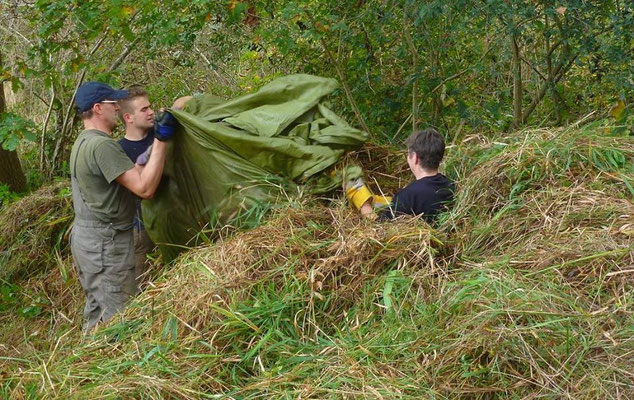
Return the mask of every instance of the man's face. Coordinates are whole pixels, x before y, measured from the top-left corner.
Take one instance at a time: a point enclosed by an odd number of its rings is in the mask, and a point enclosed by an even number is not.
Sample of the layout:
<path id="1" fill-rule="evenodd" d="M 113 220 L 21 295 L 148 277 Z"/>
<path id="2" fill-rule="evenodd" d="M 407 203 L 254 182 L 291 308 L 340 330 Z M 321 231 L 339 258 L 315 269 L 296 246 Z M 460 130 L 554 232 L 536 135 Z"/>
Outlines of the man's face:
<path id="1" fill-rule="evenodd" d="M 154 112 L 147 97 L 137 97 L 132 100 L 131 105 L 132 112 L 123 114 L 126 123 L 143 130 L 148 130 L 152 128 L 154 123 Z"/>
<path id="2" fill-rule="evenodd" d="M 100 115 L 101 113 L 102 118 L 111 129 L 115 128 L 118 122 L 118 117 L 119 107 L 116 101 L 109 100 L 105 100 L 97 104 L 100 110 Z"/>

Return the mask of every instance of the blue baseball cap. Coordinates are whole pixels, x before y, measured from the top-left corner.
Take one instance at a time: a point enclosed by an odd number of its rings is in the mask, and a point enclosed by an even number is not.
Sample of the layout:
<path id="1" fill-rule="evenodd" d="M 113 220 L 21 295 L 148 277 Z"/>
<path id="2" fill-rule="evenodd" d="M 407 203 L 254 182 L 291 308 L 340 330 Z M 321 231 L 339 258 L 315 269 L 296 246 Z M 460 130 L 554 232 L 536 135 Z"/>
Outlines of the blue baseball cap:
<path id="1" fill-rule="evenodd" d="M 87 82 L 81 85 L 76 92 L 75 103 L 80 113 L 91 109 L 94 104 L 107 100 L 118 100 L 123 99 L 129 96 L 129 90 L 116 90 L 104 83 L 92 81 L 91 82 Z"/>

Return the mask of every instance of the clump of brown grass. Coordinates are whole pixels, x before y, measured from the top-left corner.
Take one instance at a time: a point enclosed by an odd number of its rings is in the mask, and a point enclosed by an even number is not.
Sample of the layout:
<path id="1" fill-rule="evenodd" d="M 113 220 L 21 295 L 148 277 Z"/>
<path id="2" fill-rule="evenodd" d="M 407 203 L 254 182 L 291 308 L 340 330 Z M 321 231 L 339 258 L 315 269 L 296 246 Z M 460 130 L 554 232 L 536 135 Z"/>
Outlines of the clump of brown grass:
<path id="1" fill-rule="evenodd" d="M 464 258 L 494 262 L 503 259 L 510 260 L 516 268 L 544 271 L 554 270 L 570 281 L 588 280 L 590 270 L 595 279 L 613 271 L 609 281 L 631 280 L 633 275 L 616 273 L 621 269 L 626 269 L 634 260 L 632 241 L 634 221 L 634 203 L 630 200 L 634 194 L 629 186 L 633 182 L 632 165 L 634 158 L 634 144 L 625 138 L 581 134 L 574 129 L 526 131 L 522 141 L 511 142 L 497 152 L 475 152 L 470 154 L 476 159 L 484 157 L 486 161 L 467 162 L 461 168 L 466 177 L 458 183 L 457 204 L 445 227 L 454 231 Z M 490 149 L 494 144 L 485 144 L 483 148 Z"/>
<path id="2" fill-rule="evenodd" d="M 392 195 L 414 179 L 406 161 L 406 150 L 396 150 L 390 146 L 383 145 L 367 144 L 359 151 L 349 154 L 347 158 L 347 162 L 357 164 L 362 166 L 367 183 L 376 194 Z"/>
<path id="3" fill-rule="evenodd" d="M 310 287 L 310 297 L 323 297 L 322 292 L 332 295 L 340 301 L 332 307 L 357 299 L 364 284 L 382 274 L 389 268 L 400 267 L 426 275 L 445 274 L 446 262 L 433 257 L 441 248 L 443 253 L 451 253 L 444 248 L 442 236 L 430 227 L 415 220 L 405 220 L 389 224 L 377 224 L 359 218 L 357 214 L 345 208 L 318 207 L 301 209 L 286 208 L 270 218 L 267 223 L 250 231 L 239 233 L 210 247 L 203 247 L 184 256 L 169 272 L 170 279 L 163 281 L 156 289 L 146 291 L 139 303 L 168 308 L 185 319 L 194 330 L 203 331 L 218 314 L 210 304 L 227 304 L 248 293 L 253 286 L 266 281 L 279 288 L 290 279 L 298 280 Z M 164 321 L 157 321 L 156 329 L 161 329 Z"/>
<path id="4" fill-rule="evenodd" d="M 8 279 L 15 275 L 22 275 L 35 274 L 56 264 L 58 259 L 68 254 L 66 235 L 72 221 L 72 204 L 68 182 L 64 181 L 52 185 L 46 186 L 31 194 L 10 204 L 0 212 L 0 278 Z"/>
<path id="5" fill-rule="evenodd" d="M 136 299 L 124 314 L 110 322 L 102 331 L 106 335 L 93 342 L 85 342 L 82 347 L 96 349 L 73 357 L 73 365 L 65 367 L 85 371 L 82 375 L 91 383 L 91 390 L 83 391 L 74 378 L 65 383 L 63 391 L 84 395 L 97 393 L 101 395 L 134 396 L 142 392 L 153 398 L 169 396 L 197 397 L 205 391 L 231 391 L 225 363 L 234 363 L 241 358 L 232 355 L 232 347 L 238 343 L 231 339 L 236 327 L 225 322 L 229 316 L 257 331 L 265 328 L 248 317 L 226 311 L 234 304 L 246 301 L 265 283 L 271 292 L 284 292 L 290 280 L 305 288 L 292 301 L 318 308 L 328 298 L 328 311 L 334 319 L 345 318 L 345 310 L 361 299 L 364 286 L 380 277 L 389 269 L 405 271 L 407 275 L 428 279 L 434 286 L 446 273 L 446 264 L 440 253 L 449 254 L 441 234 L 428 226 L 413 220 L 404 220 L 389 224 L 376 224 L 359 218 L 357 214 L 344 207 L 332 208 L 318 207 L 280 209 L 263 225 L 250 231 L 238 233 L 211 246 L 202 247 L 185 254 L 164 275 Z M 149 374 L 142 361 L 123 368 L 116 360 L 122 357 L 140 359 L 152 348 L 170 352 L 171 364 L 175 371 L 195 371 L 196 379 L 190 379 L 160 372 Z M 311 341 L 323 330 L 331 330 L 313 310 L 296 321 L 298 334 Z M 69 343 L 80 340 L 76 332 L 64 337 L 54 360 L 60 367 L 68 358 Z M 124 336 L 132 334 L 134 338 L 121 344 L 106 332 L 117 332 Z M 91 373 L 94 362 L 99 362 L 101 370 L 108 371 L 108 378 Z M 217 354 L 224 354 L 225 362 L 208 364 Z M 178 347 L 171 346 L 172 335 L 178 335 Z M 51 378 L 56 386 L 61 376 L 54 373 Z M 106 363 L 99 361 L 105 358 L 114 360 Z"/>

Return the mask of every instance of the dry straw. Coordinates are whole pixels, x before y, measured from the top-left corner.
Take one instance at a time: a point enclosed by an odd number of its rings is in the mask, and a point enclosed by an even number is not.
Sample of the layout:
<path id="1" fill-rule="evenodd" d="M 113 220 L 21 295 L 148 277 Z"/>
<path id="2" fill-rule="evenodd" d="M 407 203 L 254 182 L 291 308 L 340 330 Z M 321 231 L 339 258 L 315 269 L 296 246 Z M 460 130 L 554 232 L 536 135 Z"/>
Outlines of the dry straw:
<path id="1" fill-rule="evenodd" d="M 555 130 L 533 130 L 494 140 L 473 136 L 449 149 L 445 172 L 459 181 L 455 207 L 432 227 L 412 218 L 384 224 L 364 220 L 337 199 L 326 207 L 321 200 L 308 199 L 275 210 L 264 224 L 250 231 L 233 233 L 217 242 L 191 250 L 161 272 L 127 310 L 92 336 L 83 338 L 60 318 L 50 320 L 49 346 L 33 346 L 25 336 L 0 362 L 7 373 L 0 376 L 1 393 L 24 399 L 30 391 L 46 398 L 381 398 L 634 398 L 634 375 L 631 368 L 634 355 L 634 277 L 632 180 L 634 148 L 631 138 L 608 137 L 592 128 Z M 352 157 L 363 163 L 375 190 L 392 191 L 399 179 L 404 183 L 408 174 L 401 154 L 374 146 Z M 81 296 L 71 296 L 62 290 L 50 291 L 65 297 L 75 310 L 69 318 L 79 325 Z M 62 279 L 50 273 L 48 279 Z"/>

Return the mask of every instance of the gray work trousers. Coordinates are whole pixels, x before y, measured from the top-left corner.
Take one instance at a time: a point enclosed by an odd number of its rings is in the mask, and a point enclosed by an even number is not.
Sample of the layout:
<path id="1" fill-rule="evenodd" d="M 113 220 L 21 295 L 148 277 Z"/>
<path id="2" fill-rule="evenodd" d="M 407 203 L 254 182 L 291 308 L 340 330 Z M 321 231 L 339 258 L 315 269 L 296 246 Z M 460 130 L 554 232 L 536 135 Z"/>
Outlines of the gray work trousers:
<path id="1" fill-rule="evenodd" d="M 138 289 L 135 273 L 135 258 L 132 228 L 124 230 L 117 230 L 112 225 L 101 222 L 75 220 L 71 235 L 71 251 L 78 269 L 79 279 L 87 299 L 84 311 L 84 331 L 91 331 L 97 323 L 107 321 L 118 311 L 124 308 L 130 297 L 136 294 Z"/>
<path id="2" fill-rule="evenodd" d="M 146 286 L 144 285 L 148 280 L 148 271 L 150 266 L 150 262 L 147 257 L 149 253 L 153 252 L 156 246 L 150 238 L 144 229 L 140 230 L 136 225 L 134 228 L 135 264 L 135 274 L 137 281 L 137 285 L 141 287 Z"/>

